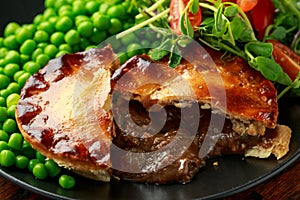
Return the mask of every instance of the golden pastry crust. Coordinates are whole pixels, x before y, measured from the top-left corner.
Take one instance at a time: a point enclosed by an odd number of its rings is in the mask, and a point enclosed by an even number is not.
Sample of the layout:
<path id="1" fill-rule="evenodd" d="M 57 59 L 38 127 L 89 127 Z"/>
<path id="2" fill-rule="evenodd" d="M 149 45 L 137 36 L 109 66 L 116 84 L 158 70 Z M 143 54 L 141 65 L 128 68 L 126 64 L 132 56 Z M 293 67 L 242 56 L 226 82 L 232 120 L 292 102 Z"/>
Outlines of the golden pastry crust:
<path id="1" fill-rule="evenodd" d="M 29 79 L 22 90 L 16 112 L 16 119 L 20 129 L 25 139 L 30 142 L 33 147 L 49 158 L 54 160 L 60 165 L 73 170 L 78 173 L 90 178 L 109 182 L 111 174 L 110 149 L 112 130 L 112 117 L 110 99 L 110 87 L 111 69 L 118 65 L 118 61 L 110 46 L 102 49 L 92 49 L 85 52 L 62 56 L 49 62 L 49 64 L 31 77 Z"/>
<path id="2" fill-rule="evenodd" d="M 145 103 L 156 104 L 168 104 L 176 102 L 179 99 L 190 100 L 210 104 L 211 107 L 220 109 L 224 113 L 240 120 L 257 121 L 269 128 L 275 128 L 278 116 L 277 91 L 274 87 L 273 83 L 263 77 L 260 73 L 249 67 L 247 63 L 242 59 L 238 57 L 233 58 L 229 61 L 221 61 L 221 53 L 210 51 L 208 56 L 211 56 L 216 65 L 212 67 L 210 62 L 205 60 L 201 61 L 201 56 L 194 58 L 189 58 L 190 53 L 185 57 L 190 62 L 184 61 L 173 70 L 167 67 L 168 63 L 163 61 L 152 61 L 147 55 L 137 56 L 131 59 L 120 68 L 116 72 L 113 76 L 116 89 L 125 92 L 133 94 L 134 98 L 144 103 L 145 106 L 152 106 Z M 159 83 L 152 83 L 156 79 L 160 79 Z M 124 71 L 126 71 L 126 75 L 123 77 Z M 140 84 L 143 86 L 137 88 Z"/>

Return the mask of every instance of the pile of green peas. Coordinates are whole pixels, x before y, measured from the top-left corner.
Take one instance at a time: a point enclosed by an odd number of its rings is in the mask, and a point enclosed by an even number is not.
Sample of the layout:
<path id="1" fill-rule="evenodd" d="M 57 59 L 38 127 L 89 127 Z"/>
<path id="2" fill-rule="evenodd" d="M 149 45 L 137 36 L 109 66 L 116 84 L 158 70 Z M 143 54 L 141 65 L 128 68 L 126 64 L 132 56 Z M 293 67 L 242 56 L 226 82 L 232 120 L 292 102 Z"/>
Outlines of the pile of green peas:
<path id="1" fill-rule="evenodd" d="M 66 189 L 74 187 L 75 181 L 73 177 L 67 174 L 62 174 L 61 169 L 53 160 L 48 159 L 37 151 L 33 149 L 29 143 L 24 139 L 17 126 L 15 118 L 15 112 L 16 106 L 20 97 L 20 91 L 29 77 L 47 64 L 49 60 L 66 54 L 86 50 L 96 46 L 107 38 L 120 32 L 130 27 L 134 24 L 134 17 L 138 12 L 133 9 L 129 9 L 128 1 L 114 0 L 110 1 L 106 0 L 44 0 L 45 10 L 41 13 L 36 15 L 31 24 L 19 24 L 16 22 L 9 22 L 4 29 L 4 34 L 0 39 L 0 163 L 1 167 L 11 167 L 31 172 L 38 179 L 45 179 L 58 177 L 58 181 L 61 186 Z M 123 59 L 127 58 L 126 54 Z"/>

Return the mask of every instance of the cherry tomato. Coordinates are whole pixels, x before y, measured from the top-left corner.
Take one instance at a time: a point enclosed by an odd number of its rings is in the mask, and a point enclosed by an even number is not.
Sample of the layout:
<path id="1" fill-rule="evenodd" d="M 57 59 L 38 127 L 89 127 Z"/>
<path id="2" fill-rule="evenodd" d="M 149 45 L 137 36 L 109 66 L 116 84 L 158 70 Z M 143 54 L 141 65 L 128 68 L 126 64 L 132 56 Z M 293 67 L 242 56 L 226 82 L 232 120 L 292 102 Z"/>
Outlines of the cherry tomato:
<path id="1" fill-rule="evenodd" d="M 179 35 L 181 34 L 180 27 L 180 17 L 182 13 L 189 1 L 190 0 L 171 0 L 170 5 L 170 24 L 171 28 L 174 32 L 175 33 Z M 199 26 L 202 20 L 202 14 L 199 6 L 198 12 L 194 14 L 193 15 L 190 11 L 188 14 L 188 17 L 192 26 L 194 27 L 194 31 L 196 27 Z"/>
<path id="2" fill-rule="evenodd" d="M 237 0 L 237 3 L 241 9 L 245 12 L 247 12 L 251 10 L 257 5 L 258 1 L 259 0 Z"/>
<path id="3" fill-rule="evenodd" d="M 273 55 L 274 59 L 282 68 L 285 73 L 287 73 L 292 80 L 295 80 L 296 77 L 300 71 L 300 56 L 298 55 L 288 47 L 278 41 L 274 40 L 267 41 L 273 44 Z"/>
<path id="4" fill-rule="evenodd" d="M 259 0 L 257 4 L 252 10 L 251 14 L 252 18 L 252 23 L 254 28 L 257 32 L 257 36 L 260 40 L 264 36 L 266 28 L 271 24 L 273 24 L 274 20 L 274 5 L 272 1 L 273 0 Z"/>

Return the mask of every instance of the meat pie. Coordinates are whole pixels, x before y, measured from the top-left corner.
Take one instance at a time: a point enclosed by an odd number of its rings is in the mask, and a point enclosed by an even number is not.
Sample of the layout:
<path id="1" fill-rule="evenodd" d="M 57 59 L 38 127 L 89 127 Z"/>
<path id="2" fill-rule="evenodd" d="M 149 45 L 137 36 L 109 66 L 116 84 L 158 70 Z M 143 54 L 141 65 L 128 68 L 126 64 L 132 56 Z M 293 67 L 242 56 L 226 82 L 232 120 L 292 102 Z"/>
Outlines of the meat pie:
<path id="1" fill-rule="evenodd" d="M 112 131 L 113 131 L 110 98 L 110 86 L 111 70 L 119 65 L 117 58 L 113 53 L 111 47 L 107 47 L 102 49 L 94 49 L 86 52 L 63 56 L 50 61 L 48 65 L 37 73 L 30 77 L 22 90 L 16 113 L 16 119 L 20 129 L 25 139 L 30 142 L 33 147 L 49 158 L 54 160 L 60 165 L 70 169 L 84 176 L 103 181 L 109 181 L 111 176 L 110 148 Z"/>
<path id="2" fill-rule="evenodd" d="M 48 65 L 30 78 L 22 90 L 16 113 L 16 118 L 20 129 L 25 138 L 36 149 L 49 158 L 54 160 L 60 165 L 68 168 L 86 177 L 107 182 L 113 177 L 131 181 L 152 183 L 189 182 L 210 157 L 235 154 L 265 158 L 273 154 L 278 160 L 288 152 L 291 130 L 286 126 L 277 124 L 278 111 L 277 94 L 273 84 L 247 65 L 241 58 L 234 57 L 229 60 L 223 60 L 220 53 L 213 51 L 208 52 L 192 47 L 192 52 L 183 52 L 184 60 L 174 69 L 170 68 L 166 60 L 153 61 L 146 55 L 135 56 L 121 66 L 111 48 L 108 46 L 102 49 L 92 49 L 88 51 L 64 56 L 50 61 Z"/>
<path id="3" fill-rule="evenodd" d="M 112 81 L 112 88 L 118 98 L 113 107 L 115 116 L 116 135 L 113 139 L 114 144 L 129 152 L 146 154 L 146 158 L 142 157 L 134 160 L 135 154 L 117 151 L 116 155 L 120 155 L 113 164 L 117 163 L 119 169 L 113 172 L 124 179 L 142 182 L 161 183 L 176 181 L 184 183 L 190 181 L 199 168 L 204 165 L 206 158 L 228 154 L 242 154 L 262 158 L 268 157 L 273 153 L 278 160 L 288 152 L 291 130 L 286 126 L 277 124 L 278 111 L 277 96 L 276 90 L 271 82 L 262 77 L 258 72 L 249 67 L 245 61 L 238 57 L 232 58 L 226 61 L 221 59 L 222 54 L 212 51 L 203 54 L 202 50 L 196 57 L 197 48 L 192 47 L 193 51 L 189 48 L 190 53 L 184 56 L 185 60 L 173 70 L 169 68 L 167 61 L 152 61 L 147 55 L 137 56 L 130 59 L 113 74 Z M 154 152 L 169 145 L 176 135 L 181 133 L 179 142 L 171 148 L 185 149 L 181 152 L 172 152 L 168 149 L 164 151 L 147 155 L 148 152 Z M 214 67 L 206 58 L 211 56 L 215 63 Z M 137 173 L 131 173 L 129 169 L 136 169 Z M 158 123 L 165 121 L 163 127 Z M 142 130 L 135 126 L 146 127 Z M 151 129 L 157 130 L 154 134 Z M 164 162 L 169 164 L 163 167 Z M 149 127 L 150 121 L 154 122 Z M 197 127 L 195 131 L 192 127 Z"/>

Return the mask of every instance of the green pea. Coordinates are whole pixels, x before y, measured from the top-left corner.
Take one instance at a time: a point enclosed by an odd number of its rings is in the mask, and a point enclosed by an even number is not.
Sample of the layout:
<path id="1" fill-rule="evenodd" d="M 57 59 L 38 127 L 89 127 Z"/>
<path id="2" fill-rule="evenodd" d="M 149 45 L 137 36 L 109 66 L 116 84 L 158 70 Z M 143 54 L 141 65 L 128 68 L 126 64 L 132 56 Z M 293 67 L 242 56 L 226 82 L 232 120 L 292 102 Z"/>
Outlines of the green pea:
<path id="1" fill-rule="evenodd" d="M 110 20 L 111 24 L 110 28 L 108 30 L 109 33 L 113 35 L 123 30 L 123 26 L 120 20 L 116 18 L 113 18 Z"/>
<path id="2" fill-rule="evenodd" d="M 4 74 L 3 69 L 3 68 L 6 64 L 6 63 L 5 59 L 0 59 L 0 61 L 1 73 L 0 74 Z"/>
<path id="3" fill-rule="evenodd" d="M 0 107 L 0 122 L 4 122 L 7 118 L 8 117 L 7 112 L 7 108 L 5 107 Z"/>
<path id="4" fill-rule="evenodd" d="M 16 33 L 16 40 L 20 43 L 18 44 L 22 44 L 28 39 L 32 39 L 33 37 L 33 31 L 32 33 L 30 29 L 25 27 L 21 27 L 21 29 L 20 27 Z"/>
<path id="5" fill-rule="evenodd" d="M 61 168 L 52 160 L 46 160 L 45 162 L 45 166 L 50 177 L 55 177 L 61 172 Z"/>
<path id="6" fill-rule="evenodd" d="M 74 187 L 75 185 L 75 180 L 72 176 L 66 175 L 61 175 L 59 178 L 59 184 L 62 188 L 66 189 L 70 189 Z"/>
<path id="7" fill-rule="evenodd" d="M 20 57 L 20 64 L 23 65 L 28 61 L 29 61 L 31 56 L 29 55 L 21 54 Z"/>
<path id="8" fill-rule="evenodd" d="M 23 54 L 27 55 L 31 55 L 34 50 L 35 50 L 37 45 L 35 41 L 31 39 L 26 40 L 21 46 L 20 49 L 20 53 Z"/>
<path id="9" fill-rule="evenodd" d="M 32 38 L 35 32 L 36 32 L 37 28 L 34 24 L 24 24 L 23 27 L 24 28 L 28 29 L 32 34 Z"/>
<path id="10" fill-rule="evenodd" d="M 46 47 L 50 44 L 43 42 L 45 43 L 39 43 L 37 46 L 37 48 L 41 48 L 43 51 L 45 48 Z"/>
<path id="11" fill-rule="evenodd" d="M 40 23 L 44 21 L 44 17 L 43 14 L 39 14 L 35 16 L 33 20 L 33 22 L 35 25 L 39 25 Z"/>
<path id="12" fill-rule="evenodd" d="M 63 44 L 65 42 L 64 39 L 64 33 L 60 32 L 56 32 L 52 34 L 50 38 L 50 42 L 55 45 L 58 46 L 61 44 Z"/>
<path id="13" fill-rule="evenodd" d="M 72 29 L 68 31 L 65 35 L 65 39 L 66 43 L 70 45 L 74 45 L 80 43 L 80 38 L 79 34 L 76 30 Z"/>
<path id="14" fill-rule="evenodd" d="M 23 140 L 22 151 L 21 149 L 21 154 L 27 156 L 25 157 L 31 158 L 29 159 L 35 158 L 36 154 L 36 150 L 35 150 L 31 147 L 30 143 L 29 143 L 25 140 Z"/>
<path id="15" fill-rule="evenodd" d="M 84 21 L 78 25 L 77 29 L 79 34 L 84 37 L 90 37 L 92 35 L 93 31 L 93 24 L 89 21 Z"/>
<path id="16" fill-rule="evenodd" d="M 5 57 L 6 64 L 7 63 L 19 63 L 20 61 L 20 56 L 19 52 L 18 52 L 14 50 L 9 50 L 11 51 L 8 51 Z"/>
<path id="17" fill-rule="evenodd" d="M 135 43 L 128 45 L 127 49 L 126 49 L 128 57 L 133 57 L 133 56 L 141 53 L 142 46 L 136 43 Z"/>
<path id="18" fill-rule="evenodd" d="M 55 4 L 56 0 L 45 0 L 44 4 L 46 8 L 53 8 Z"/>
<path id="19" fill-rule="evenodd" d="M 0 96 L 5 97 L 3 98 L 7 98 L 11 93 L 12 95 L 12 91 L 6 88 L 7 89 L 2 89 L 0 92 Z"/>
<path id="20" fill-rule="evenodd" d="M 39 54 L 41 55 L 38 55 L 36 59 L 36 63 L 40 66 L 44 66 L 49 62 L 50 58 L 48 55 L 44 54 Z"/>
<path id="21" fill-rule="evenodd" d="M 151 45 L 149 41 L 145 40 L 142 40 L 141 42 L 141 46 L 147 48 L 151 46 L 149 45 Z"/>
<path id="22" fill-rule="evenodd" d="M 23 136 L 19 133 L 13 133 L 12 135 L 11 133 L 8 143 L 9 147 L 15 150 L 21 150 L 22 148 L 23 140 Z"/>
<path id="23" fill-rule="evenodd" d="M 47 178 L 48 174 L 47 170 L 44 164 L 42 163 L 37 163 L 33 168 L 33 170 L 32 171 L 34 176 L 39 179 L 43 179 Z"/>
<path id="24" fill-rule="evenodd" d="M 2 107 L 6 106 L 6 99 L 4 97 L 0 96 L 0 106 Z"/>
<path id="25" fill-rule="evenodd" d="M 44 19 L 48 19 L 53 16 L 56 16 L 56 11 L 52 8 L 47 8 L 44 10 L 43 17 L 44 15 Z"/>
<path id="26" fill-rule="evenodd" d="M 18 101 L 19 101 L 20 95 L 16 93 L 13 93 L 11 94 L 7 97 L 6 102 L 7 107 L 9 107 L 13 105 L 17 105 Z"/>
<path id="27" fill-rule="evenodd" d="M 62 32 L 66 32 L 72 28 L 73 26 L 73 22 L 71 18 L 67 16 L 63 16 L 59 19 L 58 20 L 55 25 L 56 30 Z"/>
<path id="28" fill-rule="evenodd" d="M 9 49 L 14 50 L 14 49 L 18 49 L 20 45 L 17 40 L 15 35 L 10 35 L 3 40 L 3 45 Z"/>
<path id="29" fill-rule="evenodd" d="M 108 29 L 111 25 L 111 21 L 109 17 L 109 16 L 104 15 L 99 13 L 94 13 L 92 17 L 93 23 L 96 28 L 98 28 L 99 31 L 104 31 Z"/>
<path id="30" fill-rule="evenodd" d="M 26 72 L 21 75 L 20 76 L 17 80 L 17 82 L 22 88 L 24 86 L 27 80 L 31 75 L 30 73 Z"/>
<path id="31" fill-rule="evenodd" d="M 4 150 L 9 150 L 10 148 L 7 143 L 6 141 L 0 141 L 0 152 L 2 152 Z"/>
<path id="32" fill-rule="evenodd" d="M 88 1 L 85 6 L 88 13 L 89 14 L 91 15 L 96 12 L 99 8 L 100 3 L 96 1 Z"/>
<path id="33" fill-rule="evenodd" d="M 66 16 L 72 19 L 74 19 L 74 13 L 70 10 L 66 10 L 61 12 L 60 11 L 59 16 Z"/>
<path id="34" fill-rule="evenodd" d="M 120 63 L 122 64 L 126 62 L 128 59 L 128 57 L 126 53 L 122 52 L 120 53 L 118 53 L 118 58 L 120 59 Z"/>
<path id="35" fill-rule="evenodd" d="M 121 40 L 112 40 L 110 43 L 113 49 L 118 51 L 119 50 L 123 47 L 122 46 Z"/>
<path id="36" fill-rule="evenodd" d="M 66 54 L 69 54 L 70 52 L 63 50 L 61 51 L 59 51 L 56 55 L 55 57 L 57 58 L 62 56 Z"/>
<path id="37" fill-rule="evenodd" d="M 8 117 L 9 117 L 13 119 L 15 118 L 16 105 L 11 105 L 13 106 L 8 107 L 7 112 Z"/>
<path id="38" fill-rule="evenodd" d="M 93 32 L 92 36 L 89 38 L 94 44 L 98 44 L 105 40 L 107 36 L 107 33 L 104 31 L 99 31 L 99 30 L 95 28 L 94 27 Z"/>
<path id="39" fill-rule="evenodd" d="M 17 155 L 19 156 L 16 156 L 15 166 L 20 169 L 24 169 L 28 167 L 29 161 L 30 160 L 26 157 L 22 155 Z"/>
<path id="40" fill-rule="evenodd" d="M 25 71 L 31 74 L 32 75 L 37 72 L 38 72 L 38 71 L 41 67 L 39 64 L 33 61 L 29 61 L 25 63 L 23 67 Z"/>
<path id="41" fill-rule="evenodd" d="M 44 163 L 46 158 L 46 157 L 39 152 L 37 150 L 36 154 L 36 158 L 42 163 Z"/>
<path id="42" fill-rule="evenodd" d="M 13 77 L 13 76 L 16 72 L 20 70 L 20 66 L 18 64 L 14 63 L 11 63 L 7 64 L 4 68 L 4 72 L 7 76 L 12 77 Z"/>
<path id="43" fill-rule="evenodd" d="M 0 58 L 5 58 L 6 55 L 8 51 L 8 49 L 4 47 L 0 48 Z"/>
<path id="44" fill-rule="evenodd" d="M 36 60 L 37 56 L 41 54 L 43 54 L 43 50 L 40 48 L 36 48 L 32 54 L 31 56 L 32 60 Z"/>
<path id="45" fill-rule="evenodd" d="M 64 5 L 60 7 L 58 11 L 58 12 L 60 16 L 60 13 L 67 11 L 72 11 L 72 6 L 70 5 Z"/>
<path id="46" fill-rule="evenodd" d="M 18 78 L 23 74 L 26 72 L 23 70 L 19 70 L 21 71 L 16 72 L 13 77 L 14 81 L 16 81 L 17 83 Z"/>
<path id="47" fill-rule="evenodd" d="M 54 8 L 57 10 L 61 7 L 66 4 L 66 1 L 64 0 L 56 0 L 55 5 L 54 3 Z"/>
<path id="48" fill-rule="evenodd" d="M 134 24 L 129 22 L 125 22 L 123 26 L 124 31 L 125 30 L 130 28 L 133 27 Z"/>
<path id="49" fill-rule="evenodd" d="M 51 17 L 50 17 L 48 21 L 49 21 L 50 24 L 54 27 L 55 27 L 55 25 L 57 22 L 59 18 L 58 16 L 53 16 Z"/>
<path id="50" fill-rule="evenodd" d="M 121 5 L 116 5 L 109 7 L 109 9 L 107 11 L 107 15 L 111 17 L 112 18 L 124 19 L 125 16 L 126 18 L 126 12 L 123 6 Z"/>
<path id="51" fill-rule="evenodd" d="M 33 172 L 33 169 L 36 164 L 40 163 L 38 159 L 31 159 L 28 164 L 28 170 L 31 172 Z"/>
<path id="52" fill-rule="evenodd" d="M 10 81 L 10 78 L 7 76 L 3 74 L 0 74 L 0 84 L 1 82 L 0 86 L 0 90 L 5 88 L 9 85 Z"/>
<path id="53" fill-rule="evenodd" d="M 49 44 L 49 45 L 45 47 L 44 52 L 44 53 L 50 57 L 50 58 L 54 58 L 58 51 L 58 49 L 55 45 L 51 44 Z"/>
<path id="54" fill-rule="evenodd" d="M 136 40 L 138 40 L 137 36 L 133 33 L 131 33 L 121 38 L 121 42 L 125 45 L 127 46 L 128 45 L 132 43 L 134 43 L 139 42 Z"/>
<path id="55" fill-rule="evenodd" d="M 3 123 L 3 128 L 2 128 L 5 132 L 10 133 L 12 133 L 16 131 L 17 129 L 17 125 L 14 119 L 11 119 L 10 118 L 6 119 Z"/>
<path id="56" fill-rule="evenodd" d="M 78 0 L 80 1 L 76 0 L 78 1 L 74 1 L 72 5 L 72 10 L 75 15 L 82 15 L 86 14 L 87 10 L 85 9 L 85 5 L 86 3 L 82 1 Z"/>
<path id="57" fill-rule="evenodd" d="M 104 14 L 106 14 L 108 9 L 109 9 L 110 6 L 108 4 L 104 3 L 100 5 L 99 9 L 99 13 Z"/>
<path id="58" fill-rule="evenodd" d="M 14 166 L 15 160 L 16 158 L 14 153 L 12 151 L 8 150 L 2 150 L 0 154 L 0 158 L 1 166 L 8 167 L 12 166 L 13 164 Z"/>
<path id="59" fill-rule="evenodd" d="M 63 50 L 68 52 L 72 52 L 72 47 L 68 44 L 62 44 L 59 46 L 59 50 L 62 51 L 63 51 Z"/>
<path id="60" fill-rule="evenodd" d="M 42 30 L 48 33 L 48 34 L 52 34 L 55 30 L 55 26 L 51 23 L 47 21 L 44 21 L 40 23 L 37 28 L 38 30 Z"/>
<path id="61" fill-rule="evenodd" d="M 7 89 L 11 90 L 13 93 L 20 93 L 21 88 L 19 84 L 15 82 L 11 82 L 7 87 Z"/>
<path id="62" fill-rule="evenodd" d="M 46 31 L 42 30 L 38 30 L 35 34 L 34 36 L 34 40 L 39 43 L 43 42 L 47 42 L 49 39 L 49 35 Z"/>
<path id="63" fill-rule="evenodd" d="M 0 141 L 8 142 L 9 138 L 9 137 L 8 133 L 4 132 L 6 131 L 0 130 Z M 4 150 L 0 148 L 0 151 Z M 7 143 L 6 144 L 8 147 Z"/>
<path id="64" fill-rule="evenodd" d="M 20 26 L 17 22 L 11 22 L 7 24 L 4 30 L 4 36 L 7 37 L 11 35 L 15 34 L 16 30 L 21 27 Z"/>
<path id="65" fill-rule="evenodd" d="M 85 21 L 90 21 L 90 18 L 85 15 L 79 15 L 75 17 L 75 24 L 78 28 L 79 24 L 80 24 Z"/>

